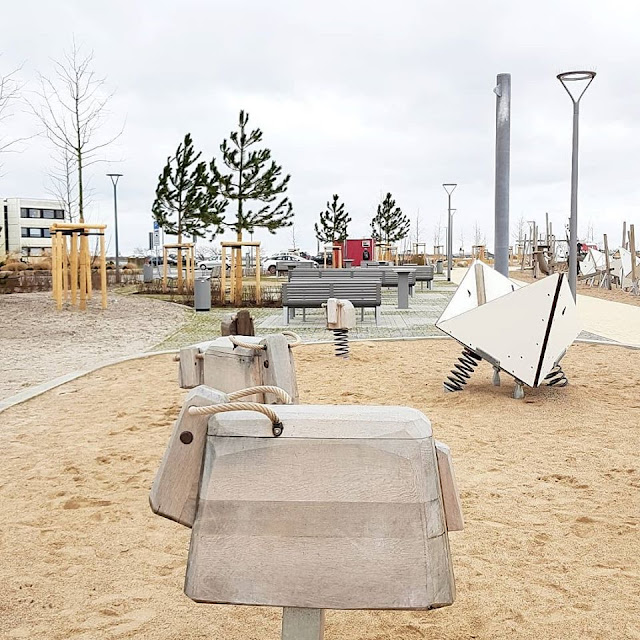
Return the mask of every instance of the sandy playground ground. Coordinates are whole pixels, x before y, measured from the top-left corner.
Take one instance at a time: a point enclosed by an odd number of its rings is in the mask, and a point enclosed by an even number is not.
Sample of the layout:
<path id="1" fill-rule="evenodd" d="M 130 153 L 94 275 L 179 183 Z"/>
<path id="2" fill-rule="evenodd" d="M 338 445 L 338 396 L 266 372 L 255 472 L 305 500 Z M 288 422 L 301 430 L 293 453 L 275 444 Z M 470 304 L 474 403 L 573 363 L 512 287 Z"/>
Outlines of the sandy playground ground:
<path id="1" fill-rule="evenodd" d="M 86 312 L 81 312 L 67 306 L 58 313 L 49 292 L 0 295 L 0 362 L 2 369 L 0 380 L 0 400 L 31 386 L 76 371 L 83 370 L 116 358 L 141 352 L 152 347 L 183 324 L 189 317 L 189 309 L 138 296 L 122 296 L 109 292 L 107 310 L 100 310 L 99 296 L 91 301 Z"/>
<path id="2" fill-rule="evenodd" d="M 483 363 L 463 394 L 443 394 L 440 383 L 460 350 L 451 340 L 355 344 L 349 362 L 336 361 L 330 345 L 300 347 L 296 353 L 301 399 L 308 403 L 407 404 L 422 410 L 431 418 L 435 436 L 452 447 L 466 521 L 466 530 L 450 535 L 458 592 L 454 606 L 430 612 L 327 612 L 326 640 L 458 640 L 476 638 L 596 639 L 640 638 L 640 398 L 640 352 L 617 347 L 575 345 L 563 361 L 571 383 L 568 388 L 528 390 L 524 402 L 511 399 L 512 385 L 490 386 L 490 368 Z M 279 638 L 280 611 L 275 609 L 194 604 L 182 592 L 190 530 L 150 513 L 148 491 L 185 392 L 176 387 L 176 364 L 166 355 L 107 368 L 67 384 L 0 415 L 0 637 L 40 639 L 263 640 Z"/>

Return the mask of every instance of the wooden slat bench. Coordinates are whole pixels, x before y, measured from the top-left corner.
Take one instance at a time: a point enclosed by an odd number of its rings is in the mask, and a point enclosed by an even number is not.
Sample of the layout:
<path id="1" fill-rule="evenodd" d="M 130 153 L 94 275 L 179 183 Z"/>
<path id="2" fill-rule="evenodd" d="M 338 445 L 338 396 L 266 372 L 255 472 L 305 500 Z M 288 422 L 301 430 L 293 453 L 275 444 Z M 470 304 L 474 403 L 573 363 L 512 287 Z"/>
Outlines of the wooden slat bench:
<path id="1" fill-rule="evenodd" d="M 381 304 L 381 284 L 379 279 L 342 278 L 338 280 L 332 280 L 326 277 L 314 279 L 304 277 L 282 284 L 282 293 L 283 315 L 285 324 L 289 324 L 290 314 L 295 312 L 296 307 L 303 309 L 303 321 L 305 308 L 320 308 L 330 298 L 349 299 L 355 307 L 361 309 L 361 319 L 363 319 L 365 308 L 374 308 L 376 326 L 378 322 L 379 308 Z"/>

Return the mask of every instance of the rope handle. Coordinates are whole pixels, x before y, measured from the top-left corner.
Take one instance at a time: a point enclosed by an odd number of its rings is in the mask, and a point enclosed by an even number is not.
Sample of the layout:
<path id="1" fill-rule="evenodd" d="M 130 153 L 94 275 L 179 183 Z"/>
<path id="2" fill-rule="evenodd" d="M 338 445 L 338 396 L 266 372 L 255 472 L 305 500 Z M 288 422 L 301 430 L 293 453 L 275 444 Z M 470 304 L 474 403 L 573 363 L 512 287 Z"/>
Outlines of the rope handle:
<path id="1" fill-rule="evenodd" d="M 246 388 L 227 394 L 230 401 L 234 401 L 240 398 L 260 393 L 269 393 L 275 395 L 281 400 L 283 404 L 292 404 L 293 400 L 288 393 L 279 387 L 275 386 L 270 386 L 263 385 Z"/>
<path id="2" fill-rule="evenodd" d="M 219 413 L 239 411 L 255 411 L 261 413 L 270 419 L 272 423 L 272 430 L 274 437 L 279 437 L 283 431 L 283 426 L 278 416 L 269 406 L 258 403 L 244 402 L 233 402 L 199 407 L 191 406 L 188 411 L 190 415 L 215 415 Z"/>
<path id="3" fill-rule="evenodd" d="M 262 344 L 244 342 L 240 340 L 235 336 L 229 336 L 229 339 L 233 345 L 258 351 L 267 349 L 266 345 Z M 301 337 L 297 334 L 291 331 L 283 331 L 281 335 L 293 338 L 293 341 L 289 343 L 289 347 L 292 348 L 301 345 L 303 342 Z"/>
<path id="4" fill-rule="evenodd" d="M 262 350 L 266 350 L 266 345 L 255 343 L 249 343 L 238 340 L 236 336 L 230 335 L 227 336 L 233 345 L 236 346 L 258 351 Z"/>

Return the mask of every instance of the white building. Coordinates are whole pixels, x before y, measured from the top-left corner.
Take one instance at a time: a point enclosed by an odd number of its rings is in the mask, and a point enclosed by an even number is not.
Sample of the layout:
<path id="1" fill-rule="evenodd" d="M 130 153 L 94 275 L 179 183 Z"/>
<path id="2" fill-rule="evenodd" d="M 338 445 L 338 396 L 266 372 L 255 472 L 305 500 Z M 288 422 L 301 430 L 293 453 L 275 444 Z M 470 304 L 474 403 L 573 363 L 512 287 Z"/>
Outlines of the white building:
<path id="1" fill-rule="evenodd" d="M 64 221 L 64 212 L 60 207 L 60 202 L 52 200 L 16 198 L 8 198 L 0 200 L 2 218 L 0 222 L 0 259 L 8 252 L 15 252 L 27 256 L 35 256 L 42 255 L 43 251 L 51 248 L 51 241 L 49 228 L 55 221 Z"/>

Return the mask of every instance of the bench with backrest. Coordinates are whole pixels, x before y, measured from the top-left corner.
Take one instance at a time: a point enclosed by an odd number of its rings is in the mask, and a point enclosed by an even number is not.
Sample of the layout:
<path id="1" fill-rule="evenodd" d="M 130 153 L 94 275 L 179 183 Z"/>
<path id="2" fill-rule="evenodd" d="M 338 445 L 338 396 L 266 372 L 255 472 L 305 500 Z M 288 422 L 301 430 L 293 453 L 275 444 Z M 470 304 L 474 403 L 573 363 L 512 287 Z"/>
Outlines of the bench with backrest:
<path id="1" fill-rule="evenodd" d="M 372 268 L 368 269 L 353 268 L 343 269 L 328 269 L 321 268 L 317 269 L 295 269 L 290 272 L 289 277 L 290 281 L 301 278 L 332 279 L 340 280 L 347 279 L 380 279 L 382 282 L 382 275 L 381 271 Z"/>
<path id="2" fill-rule="evenodd" d="M 316 270 L 314 266 L 308 262 L 300 262 L 293 260 L 286 260 L 280 261 L 279 259 L 276 263 L 276 271 L 278 275 L 283 274 L 289 273 L 297 269 Z"/>
<path id="3" fill-rule="evenodd" d="M 357 308 L 361 308 L 361 320 L 364 316 L 364 308 L 374 308 L 376 324 L 378 323 L 378 311 L 382 302 L 381 295 L 381 282 L 377 279 L 344 278 L 339 280 L 323 278 L 313 279 L 302 277 L 283 284 L 282 289 L 282 299 L 284 320 L 287 325 L 292 314 L 297 307 L 303 309 L 303 320 L 305 308 L 320 308 L 330 298 L 347 299 Z"/>
<path id="4" fill-rule="evenodd" d="M 414 267 L 416 270 L 416 281 L 423 283 L 423 282 L 427 282 L 427 288 L 430 289 L 432 288 L 432 284 L 434 277 L 434 265 L 417 265 Z"/>
<path id="5" fill-rule="evenodd" d="M 380 279 L 382 287 L 398 287 L 398 275 L 393 267 L 373 267 L 361 268 L 357 267 L 348 269 L 293 269 L 289 274 L 289 281 L 305 278 L 334 280 L 357 279 L 368 279 L 373 278 Z M 412 296 L 413 294 L 413 288 L 416 282 L 416 272 L 409 273 L 409 288 Z"/>

